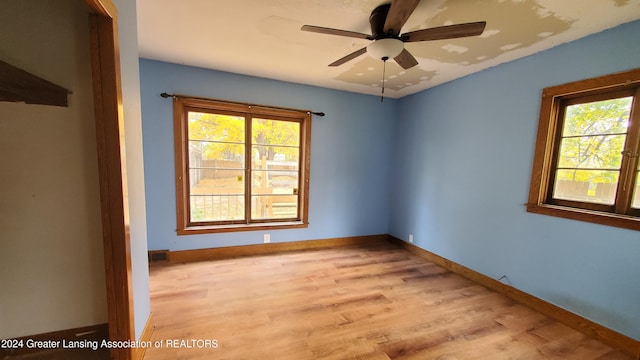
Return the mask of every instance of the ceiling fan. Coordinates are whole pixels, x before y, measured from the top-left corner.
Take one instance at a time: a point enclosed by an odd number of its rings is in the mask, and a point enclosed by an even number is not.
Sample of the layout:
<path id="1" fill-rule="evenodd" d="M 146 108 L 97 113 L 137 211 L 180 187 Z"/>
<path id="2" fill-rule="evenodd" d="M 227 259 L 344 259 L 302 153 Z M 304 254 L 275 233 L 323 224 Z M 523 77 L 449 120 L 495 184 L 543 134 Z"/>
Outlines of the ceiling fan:
<path id="1" fill-rule="evenodd" d="M 401 28 L 416 8 L 420 0 L 394 0 L 390 3 L 382 4 L 373 10 L 369 19 L 372 35 L 357 32 L 309 25 L 302 26 L 301 30 L 305 31 L 356 38 L 374 40 L 371 44 L 339 59 L 328 66 L 338 66 L 367 53 L 386 62 L 391 57 L 404 69 L 408 69 L 418 64 L 414 56 L 404 47 L 403 43 L 457 38 L 480 35 L 484 30 L 486 22 L 475 22 L 429 28 L 400 34 Z"/>

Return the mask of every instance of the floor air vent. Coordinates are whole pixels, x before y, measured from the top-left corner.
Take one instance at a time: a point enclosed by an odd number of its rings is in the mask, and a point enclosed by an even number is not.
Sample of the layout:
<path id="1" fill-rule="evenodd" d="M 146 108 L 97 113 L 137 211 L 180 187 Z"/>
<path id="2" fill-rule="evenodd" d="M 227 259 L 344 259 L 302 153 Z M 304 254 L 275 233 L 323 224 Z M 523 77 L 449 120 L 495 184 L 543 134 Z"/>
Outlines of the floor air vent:
<path id="1" fill-rule="evenodd" d="M 167 262 L 168 260 L 168 250 L 158 250 L 156 251 L 149 251 L 148 254 L 149 262 Z"/>

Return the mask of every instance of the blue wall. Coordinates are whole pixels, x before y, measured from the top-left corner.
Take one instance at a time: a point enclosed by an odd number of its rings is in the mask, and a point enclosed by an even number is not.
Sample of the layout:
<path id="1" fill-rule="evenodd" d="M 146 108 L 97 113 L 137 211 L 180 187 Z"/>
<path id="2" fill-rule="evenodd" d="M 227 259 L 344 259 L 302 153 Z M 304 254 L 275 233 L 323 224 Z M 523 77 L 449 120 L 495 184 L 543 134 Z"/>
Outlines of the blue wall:
<path id="1" fill-rule="evenodd" d="M 326 117 L 313 117 L 312 124 L 309 227 L 305 229 L 267 231 L 271 236 L 271 242 L 281 242 L 379 234 L 388 233 L 389 185 L 394 121 L 397 110 L 397 100 L 387 99 L 382 104 L 377 97 L 344 92 L 204 69 L 141 59 L 140 64 L 145 166 L 145 187 L 147 199 L 147 219 L 149 250 L 162 249 L 179 250 L 253 244 L 261 243 L 265 232 L 258 231 L 203 235 L 176 236 L 172 100 L 158 96 L 163 92 L 185 94 L 196 96 L 326 112 Z"/>
<path id="2" fill-rule="evenodd" d="M 378 97 L 348 93 L 142 59 L 140 63 L 149 249 L 180 250 L 261 243 L 263 232 L 228 233 L 216 235 L 176 236 L 172 117 L 172 101 L 159 97 L 160 92 L 178 93 L 238 101 L 324 111 L 328 116 L 313 118 L 311 171 L 310 224 L 308 229 L 271 231 L 272 241 L 277 242 L 389 233 L 404 240 L 413 232 L 417 245 L 496 279 L 505 274 L 515 287 L 640 340 L 640 234 L 634 231 L 527 213 L 524 206 L 528 196 L 530 175 L 539 111 L 541 90 L 545 87 L 640 67 L 640 22 L 634 22 L 528 57 L 492 68 L 399 100 L 386 100 L 381 104 Z"/>
<path id="3" fill-rule="evenodd" d="M 528 213 L 525 211 L 538 121 L 541 91 L 545 87 L 640 67 L 640 22 L 634 22 L 515 61 L 492 68 L 399 100 L 392 174 L 392 193 L 389 233 L 404 240 L 413 232 L 418 246 L 495 278 L 505 275 L 515 287 L 640 340 L 640 232 Z"/>

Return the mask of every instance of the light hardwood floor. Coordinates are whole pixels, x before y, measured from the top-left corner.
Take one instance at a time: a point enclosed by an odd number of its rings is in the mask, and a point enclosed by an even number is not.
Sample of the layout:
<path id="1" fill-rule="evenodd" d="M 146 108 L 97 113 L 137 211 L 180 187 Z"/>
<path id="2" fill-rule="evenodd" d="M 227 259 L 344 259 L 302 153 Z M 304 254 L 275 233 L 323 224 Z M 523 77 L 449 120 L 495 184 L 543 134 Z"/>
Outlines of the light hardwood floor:
<path id="1" fill-rule="evenodd" d="M 288 360 L 323 359 L 437 359 L 442 360 L 465 359 L 633 359 L 628 356 L 530 309 L 387 242 L 378 242 L 364 247 L 348 247 L 172 265 L 152 266 L 150 271 L 151 303 L 155 326 L 151 342 L 184 339 L 194 348 L 151 348 L 146 351 L 145 359 L 275 359 Z M 191 340 L 217 340 L 218 348 L 197 348 L 203 344 Z"/>

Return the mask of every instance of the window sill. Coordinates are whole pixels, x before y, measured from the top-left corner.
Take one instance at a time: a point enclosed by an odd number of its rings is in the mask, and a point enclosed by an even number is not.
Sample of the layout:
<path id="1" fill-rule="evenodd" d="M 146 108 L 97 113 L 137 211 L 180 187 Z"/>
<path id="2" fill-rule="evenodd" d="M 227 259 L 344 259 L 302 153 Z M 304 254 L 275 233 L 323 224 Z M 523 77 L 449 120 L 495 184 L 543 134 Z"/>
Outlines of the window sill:
<path id="1" fill-rule="evenodd" d="M 177 235 L 189 235 L 215 233 L 238 232 L 266 230 L 288 229 L 301 228 L 307 228 L 308 224 L 301 221 L 293 221 L 291 222 L 259 223 L 255 224 L 235 224 L 212 226 L 191 226 L 177 230 Z"/>
<path id="2" fill-rule="evenodd" d="M 528 212 L 571 219 L 611 226 L 635 230 L 640 230 L 640 218 L 632 216 L 616 214 L 573 208 L 561 206 L 544 204 L 526 204 L 527 210 Z"/>

